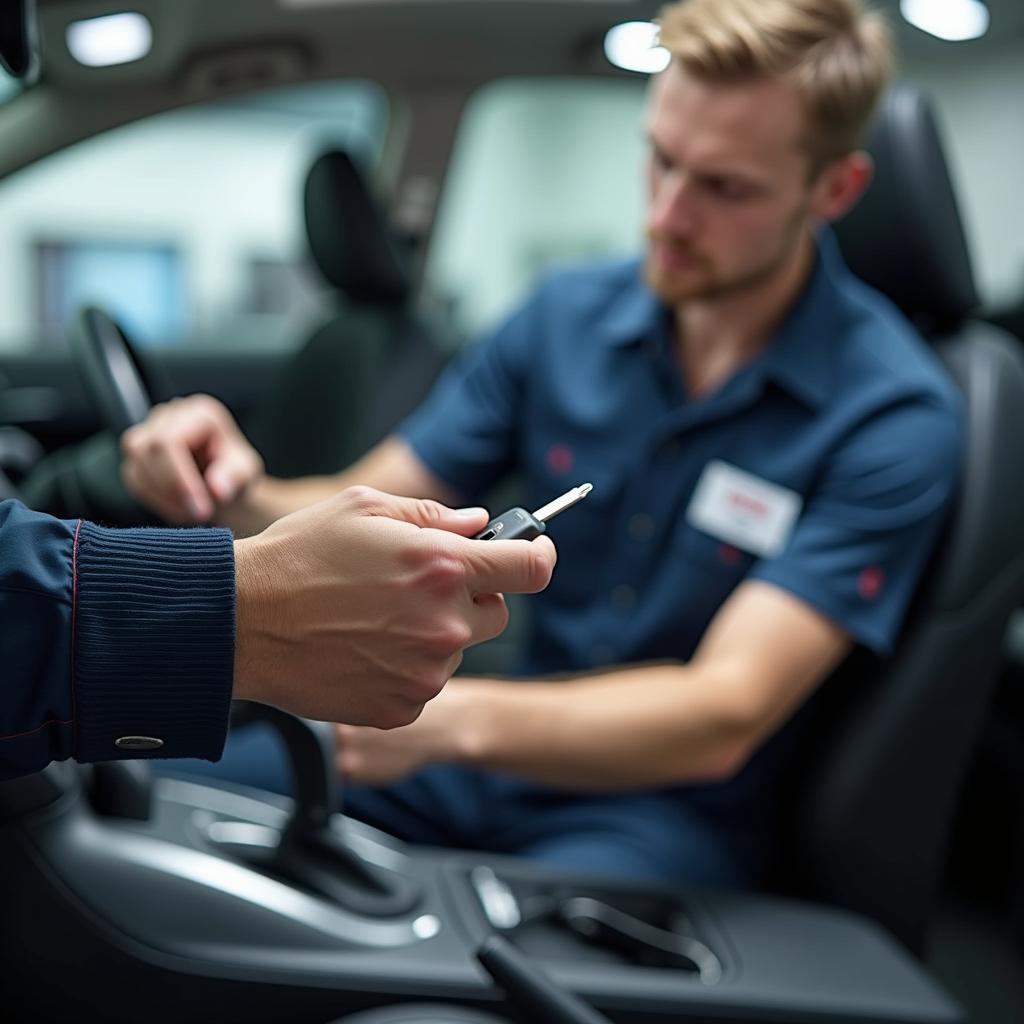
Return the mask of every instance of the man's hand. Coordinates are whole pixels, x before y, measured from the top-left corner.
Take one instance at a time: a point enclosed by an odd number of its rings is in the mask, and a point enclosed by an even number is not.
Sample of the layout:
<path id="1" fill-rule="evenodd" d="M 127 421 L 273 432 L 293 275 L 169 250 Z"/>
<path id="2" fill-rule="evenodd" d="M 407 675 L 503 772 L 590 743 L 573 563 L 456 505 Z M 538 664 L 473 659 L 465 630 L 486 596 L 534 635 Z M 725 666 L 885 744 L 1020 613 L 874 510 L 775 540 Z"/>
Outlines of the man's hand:
<path id="1" fill-rule="evenodd" d="M 268 702 L 305 717 L 390 728 L 414 722 L 426 702 L 438 694 L 459 665 L 464 648 L 496 636 L 506 627 L 508 615 L 501 591 L 535 593 L 548 584 L 556 558 L 551 540 L 482 542 L 469 539 L 488 522 L 484 509 L 452 510 L 432 501 L 394 497 L 365 487 L 356 487 L 281 519 L 253 538 L 236 541 L 238 624 L 234 696 Z"/>
<path id="2" fill-rule="evenodd" d="M 193 395 L 156 406 L 144 422 L 126 431 L 122 436 L 122 477 L 127 488 L 139 502 L 171 524 L 190 524 L 207 522 L 214 518 L 224 522 L 233 504 L 239 501 L 250 486 L 264 475 L 263 460 L 243 435 L 229 412 L 218 400 L 206 395 Z"/>
<path id="3" fill-rule="evenodd" d="M 367 785 L 386 785 L 397 781 L 433 763 L 461 761 L 460 748 L 464 738 L 459 729 L 460 714 L 459 710 L 464 680 L 454 680 L 433 700 L 429 702 L 415 722 L 400 728 L 387 731 L 375 728 L 342 724 L 334 726 L 337 745 L 335 766 L 345 781 Z"/>
<path id="4" fill-rule="evenodd" d="M 471 763 L 480 751 L 479 725 L 501 713 L 494 705 L 494 695 L 504 691 L 513 692 L 517 686 L 500 680 L 469 678 L 463 676 L 450 682 L 440 694 L 426 706 L 415 722 L 398 729 L 386 731 L 374 728 L 342 724 L 335 725 L 336 749 L 335 766 L 346 781 L 368 785 L 384 785 L 395 782 L 434 763 Z"/>

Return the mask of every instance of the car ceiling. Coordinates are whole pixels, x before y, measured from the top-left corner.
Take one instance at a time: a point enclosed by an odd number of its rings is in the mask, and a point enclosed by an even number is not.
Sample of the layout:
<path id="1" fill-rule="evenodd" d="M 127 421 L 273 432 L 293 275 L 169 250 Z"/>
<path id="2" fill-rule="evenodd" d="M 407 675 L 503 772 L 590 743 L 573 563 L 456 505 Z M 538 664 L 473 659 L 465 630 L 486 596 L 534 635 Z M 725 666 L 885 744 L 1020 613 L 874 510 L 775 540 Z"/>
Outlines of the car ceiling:
<path id="1" fill-rule="evenodd" d="M 511 75 L 626 75 L 607 64 L 602 52 L 603 33 L 616 22 L 652 18 L 662 4 L 656 0 L 172 0 L 38 0 L 43 57 L 43 80 L 0 110 L 0 177 L 76 141 L 131 120 L 188 103 L 240 94 L 257 88 L 338 77 L 366 77 L 405 97 L 442 96 L 451 107 L 483 82 Z M 128 9 L 142 12 L 153 25 L 153 49 L 142 61 L 109 68 L 86 68 L 73 61 L 63 42 L 68 23 Z M 984 39 L 966 44 L 946 44 L 908 26 L 898 17 L 898 0 L 884 0 L 897 31 L 900 50 L 915 59 L 949 59 L 955 45 L 977 49 L 1024 41 L 1024 5 L 1018 0 L 987 0 L 992 11 L 992 31 Z"/>
<path id="2" fill-rule="evenodd" d="M 173 0 L 38 0 L 43 73 L 40 83 L 0 109 L 0 178 L 56 150 L 117 125 L 184 104 L 236 95 L 253 89 L 338 77 L 371 77 L 394 94 L 414 98 L 429 108 L 429 97 L 440 97 L 450 110 L 483 82 L 506 76 L 558 74 L 627 75 L 610 67 L 602 54 L 602 39 L 608 27 L 623 20 L 652 18 L 660 5 L 650 0 Z M 64 43 L 65 29 L 73 21 L 127 10 L 143 12 L 153 26 L 153 50 L 141 61 L 109 68 L 86 68 L 74 62 Z"/>
<path id="3" fill-rule="evenodd" d="M 145 60 L 115 68 L 87 69 L 75 64 L 61 44 L 47 53 L 47 74 L 53 81 L 68 84 L 143 83 L 175 75 L 188 77 L 190 66 L 246 48 L 293 47 L 311 72 L 365 76 L 405 83 L 451 77 L 459 80 L 513 73 L 562 73 L 575 70 L 603 70 L 603 61 L 592 67 L 589 59 L 598 55 L 605 30 L 618 21 L 652 17 L 659 5 L 651 0 L 174 0 L 137 0 L 128 4 L 93 0 L 46 0 L 39 6 L 43 36 L 59 40 L 68 21 L 129 8 L 143 12 L 154 26 L 154 50 Z"/>
<path id="4" fill-rule="evenodd" d="M 98 87 L 108 83 L 141 83 L 187 73 L 189 64 L 227 51 L 290 44 L 302 50 L 306 61 L 331 74 L 376 74 L 412 80 L 442 76 L 465 78 L 473 74 L 541 73 L 604 70 L 599 48 L 604 33 L 614 22 L 654 17 L 662 3 L 657 0 L 172 0 L 38 0 L 43 39 L 53 41 L 46 54 L 47 73 L 55 82 Z M 115 68 L 86 69 L 72 61 L 62 43 L 63 30 L 70 21 L 128 10 L 142 11 L 154 26 L 154 50 L 145 60 Z M 1003 45 L 1007 40 L 1024 37 L 1024 5 L 1018 0 L 986 0 L 992 13 L 991 30 L 984 38 L 965 45 L 975 50 Z M 872 5 L 885 9 L 896 27 L 900 49 L 912 56 L 952 54 L 952 47 L 908 26 L 898 15 L 899 0 L 876 0 Z"/>

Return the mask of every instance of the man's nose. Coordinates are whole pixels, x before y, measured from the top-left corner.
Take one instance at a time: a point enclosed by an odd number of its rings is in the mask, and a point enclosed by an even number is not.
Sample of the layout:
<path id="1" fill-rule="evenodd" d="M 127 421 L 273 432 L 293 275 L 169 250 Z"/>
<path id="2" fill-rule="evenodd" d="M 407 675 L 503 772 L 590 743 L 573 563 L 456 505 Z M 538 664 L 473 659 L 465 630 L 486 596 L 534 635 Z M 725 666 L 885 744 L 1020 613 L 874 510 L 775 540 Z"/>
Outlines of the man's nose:
<path id="1" fill-rule="evenodd" d="M 652 231 L 675 236 L 681 235 L 688 236 L 693 234 L 697 227 L 698 215 L 692 180 L 683 173 L 673 173 L 664 177 L 653 189 L 649 209 L 649 226 Z"/>

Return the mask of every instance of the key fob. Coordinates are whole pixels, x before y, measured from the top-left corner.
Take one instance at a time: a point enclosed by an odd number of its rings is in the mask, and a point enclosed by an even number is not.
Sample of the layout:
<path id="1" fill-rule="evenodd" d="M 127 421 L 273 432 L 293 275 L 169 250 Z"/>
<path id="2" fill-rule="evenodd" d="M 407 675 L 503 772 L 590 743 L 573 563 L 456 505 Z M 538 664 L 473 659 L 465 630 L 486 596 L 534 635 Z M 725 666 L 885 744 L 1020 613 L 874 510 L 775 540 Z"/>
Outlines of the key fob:
<path id="1" fill-rule="evenodd" d="M 537 519 L 527 510 L 518 507 L 509 510 L 489 522 L 484 530 L 477 534 L 474 539 L 482 540 L 505 539 L 523 539 L 530 540 L 544 533 L 546 529 L 545 524 Z"/>

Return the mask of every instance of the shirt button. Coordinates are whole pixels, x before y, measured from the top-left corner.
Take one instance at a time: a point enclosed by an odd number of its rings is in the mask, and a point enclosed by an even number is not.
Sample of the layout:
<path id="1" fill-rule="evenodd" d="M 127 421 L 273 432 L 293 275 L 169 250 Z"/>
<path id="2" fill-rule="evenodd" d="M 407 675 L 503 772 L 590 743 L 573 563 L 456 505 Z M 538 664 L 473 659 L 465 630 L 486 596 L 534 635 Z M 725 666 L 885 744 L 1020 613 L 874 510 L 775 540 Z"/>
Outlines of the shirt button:
<path id="1" fill-rule="evenodd" d="M 592 665 L 597 666 L 606 665 L 612 663 L 615 659 L 615 654 L 610 645 L 604 644 L 596 644 L 589 651 L 590 658 Z"/>
<path id="2" fill-rule="evenodd" d="M 671 457 L 677 455 L 681 449 L 681 443 L 675 438 L 669 438 L 660 444 L 658 448 L 658 454 L 664 457 Z"/>
<path id="3" fill-rule="evenodd" d="M 627 528 L 629 536 L 635 541 L 641 543 L 649 541 L 653 538 L 655 530 L 653 517 L 646 513 L 636 513 L 629 518 Z"/>
<path id="4" fill-rule="evenodd" d="M 636 604 L 637 597 L 635 589 L 628 585 L 623 584 L 615 587 L 611 592 L 611 597 L 614 607 L 621 610 L 628 610 L 633 608 Z"/>

